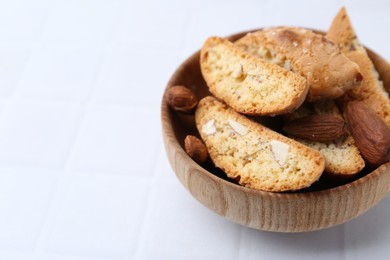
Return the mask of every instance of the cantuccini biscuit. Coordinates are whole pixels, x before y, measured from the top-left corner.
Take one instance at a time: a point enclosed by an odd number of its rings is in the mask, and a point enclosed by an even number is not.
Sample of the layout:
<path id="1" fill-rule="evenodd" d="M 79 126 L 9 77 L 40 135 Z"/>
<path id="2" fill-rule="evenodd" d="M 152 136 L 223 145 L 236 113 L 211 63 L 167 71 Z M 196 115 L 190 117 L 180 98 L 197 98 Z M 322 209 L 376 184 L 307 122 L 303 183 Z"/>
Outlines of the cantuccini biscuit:
<path id="1" fill-rule="evenodd" d="M 324 169 L 324 159 L 321 153 L 249 119 L 213 97 L 209 96 L 202 99 L 199 103 L 195 113 L 196 126 L 209 152 L 210 157 L 216 166 L 224 171 L 228 177 L 235 179 L 244 186 L 256 189 L 275 192 L 297 190 L 307 187 L 319 179 Z"/>
<path id="2" fill-rule="evenodd" d="M 292 27 L 274 27 L 250 33 L 235 42 L 236 46 L 271 63 L 278 65 L 294 72 L 306 78 L 309 86 L 308 101 L 338 98 L 348 90 L 353 88 L 361 82 L 362 78 L 358 65 L 346 57 L 337 46 L 322 35 L 307 29 Z"/>
<path id="3" fill-rule="evenodd" d="M 222 100 L 237 111 L 241 113 L 252 115 L 273 115 L 284 114 L 292 111 L 299 107 L 305 99 L 308 91 L 308 87 L 305 79 L 301 76 L 274 64 L 271 64 L 240 49 L 232 43 L 227 40 L 217 37 L 211 37 L 206 41 L 201 50 L 200 63 L 202 74 L 209 88 L 210 92 L 218 98 Z"/>
<path id="4" fill-rule="evenodd" d="M 378 114 L 390 128 L 390 102 L 388 93 L 385 90 L 382 81 L 379 80 L 379 75 L 365 48 L 358 39 L 345 8 L 342 8 L 334 19 L 326 37 L 330 39 L 340 47 L 347 57 L 359 65 L 364 79 L 362 83 L 359 87 L 349 90 L 341 99 L 341 103 L 345 103 L 351 100 L 357 100 L 362 101 Z"/>

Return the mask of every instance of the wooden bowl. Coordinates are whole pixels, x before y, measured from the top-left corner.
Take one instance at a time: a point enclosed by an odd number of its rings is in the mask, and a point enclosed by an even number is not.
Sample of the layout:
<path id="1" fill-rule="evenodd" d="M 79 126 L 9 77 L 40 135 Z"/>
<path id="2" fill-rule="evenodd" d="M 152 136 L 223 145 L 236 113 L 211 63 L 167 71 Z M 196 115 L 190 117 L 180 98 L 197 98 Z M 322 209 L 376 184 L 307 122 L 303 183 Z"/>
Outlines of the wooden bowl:
<path id="1" fill-rule="evenodd" d="M 376 169 L 367 168 L 354 179 L 341 182 L 322 179 L 310 188 L 298 192 L 276 193 L 260 191 L 244 187 L 227 178 L 225 174 L 210 162 L 202 166 L 193 161 L 186 153 L 183 148 L 184 139 L 186 135 L 190 134 L 199 136 L 194 121 L 194 116 L 174 111 L 169 108 L 163 97 L 161 109 L 161 115 L 164 144 L 169 161 L 177 177 L 184 186 L 195 198 L 212 211 L 232 221 L 255 229 L 279 232 L 299 232 L 319 230 L 337 225 L 353 219 L 371 208 L 387 195 L 390 190 L 390 162 L 382 165 Z M 204 81 L 200 71 L 198 51 L 186 60 L 175 72 L 168 83 L 167 88 L 174 85 L 184 85 L 192 89 L 199 99 L 210 94 Z M 386 85 L 389 86 L 389 66 L 386 61 L 370 50 L 369 53 Z M 244 32 L 228 37 L 233 41 L 241 37 L 248 32 Z"/>

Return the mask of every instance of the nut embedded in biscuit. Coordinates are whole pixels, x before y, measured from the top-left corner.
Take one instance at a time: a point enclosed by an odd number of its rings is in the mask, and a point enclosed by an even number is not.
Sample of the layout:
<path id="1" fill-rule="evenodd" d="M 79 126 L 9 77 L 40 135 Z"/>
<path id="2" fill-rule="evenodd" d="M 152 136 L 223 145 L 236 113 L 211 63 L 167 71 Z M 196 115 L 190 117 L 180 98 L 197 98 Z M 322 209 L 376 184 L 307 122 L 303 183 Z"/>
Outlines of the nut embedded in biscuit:
<path id="1" fill-rule="evenodd" d="M 211 135 L 215 133 L 216 133 L 216 128 L 214 124 L 215 120 L 213 119 L 211 119 L 208 121 L 203 125 L 202 124 L 201 132 L 205 134 L 206 135 Z"/>
<path id="2" fill-rule="evenodd" d="M 241 124 L 231 119 L 228 119 L 228 123 L 230 126 L 234 131 L 235 132 L 240 135 L 246 135 L 248 131 L 248 128 Z"/>
<path id="3" fill-rule="evenodd" d="M 290 146 L 287 144 L 283 142 L 276 140 L 271 140 L 269 143 L 271 147 L 272 152 L 275 159 L 280 166 L 284 166 L 284 165 L 286 162 L 288 155 Z"/>

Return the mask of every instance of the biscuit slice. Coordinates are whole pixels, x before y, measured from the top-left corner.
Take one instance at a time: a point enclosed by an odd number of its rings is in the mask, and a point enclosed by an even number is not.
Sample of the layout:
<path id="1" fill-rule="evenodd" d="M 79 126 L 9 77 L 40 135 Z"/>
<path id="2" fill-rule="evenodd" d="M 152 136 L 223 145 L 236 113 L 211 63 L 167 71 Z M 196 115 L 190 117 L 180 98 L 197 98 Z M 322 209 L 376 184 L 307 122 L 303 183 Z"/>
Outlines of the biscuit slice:
<path id="1" fill-rule="evenodd" d="M 390 93 L 390 65 L 385 59 L 381 57 L 377 54 L 373 52 L 368 52 L 369 57 L 374 64 L 376 69 L 380 76 L 379 80 L 380 79 L 383 82 L 384 88 L 387 93 Z"/>
<path id="2" fill-rule="evenodd" d="M 326 142 L 312 141 L 299 138 L 293 138 L 296 140 L 322 153 L 325 159 L 325 172 L 330 176 L 340 178 L 346 178 L 351 177 L 360 172 L 365 166 L 365 162 L 356 146 L 353 138 L 348 131 L 345 135 L 333 141 Z M 336 116 L 342 119 L 342 115 L 333 99 L 328 101 L 320 101 L 309 104 L 305 103 L 298 109 L 291 114 L 285 116 L 285 121 L 290 121 L 305 116 L 314 114 L 323 115 L 323 114 Z"/>
<path id="3" fill-rule="evenodd" d="M 307 95 L 308 89 L 305 79 L 298 75 L 274 64 L 270 64 L 239 49 L 232 43 L 227 40 L 217 37 L 211 37 L 206 41 L 201 50 L 200 61 L 201 71 L 211 93 L 239 112 L 251 115 L 277 115 L 291 112 L 301 105 Z"/>
<path id="4" fill-rule="evenodd" d="M 274 27 L 248 34 L 235 42 L 235 45 L 249 53 L 258 56 L 271 63 L 278 65 L 294 72 L 306 78 L 309 86 L 309 92 L 307 98 L 309 102 L 325 99 L 335 99 L 341 96 L 348 90 L 359 84 L 362 79 L 358 65 L 347 58 L 334 43 L 328 40 L 322 35 L 307 29 L 292 27 Z"/>
<path id="5" fill-rule="evenodd" d="M 342 8 L 334 19 L 330 28 L 327 34 L 327 38 L 338 44 L 347 57 L 359 65 L 364 79 L 360 86 L 349 91 L 342 97 L 341 101 L 345 103 L 351 100 L 358 100 L 362 101 L 376 112 L 390 128 L 390 102 L 388 93 L 385 90 L 382 81 L 379 80 L 379 75 L 365 48 L 359 41 L 351 23 L 345 8 Z"/>
<path id="6" fill-rule="evenodd" d="M 247 118 L 213 97 L 207 96 L 200 101 L 195 114 L 196 125 L 203 140 L 209 152 L 210 157 L 216 166 L 224 171 L 229 178 L 236 179 L 241 185 L 258 190 L 277 192 L 297 190 L 308 187 L 319 179 L 324 169 L 324 159 L 321 153 L 259 124 Z"/>

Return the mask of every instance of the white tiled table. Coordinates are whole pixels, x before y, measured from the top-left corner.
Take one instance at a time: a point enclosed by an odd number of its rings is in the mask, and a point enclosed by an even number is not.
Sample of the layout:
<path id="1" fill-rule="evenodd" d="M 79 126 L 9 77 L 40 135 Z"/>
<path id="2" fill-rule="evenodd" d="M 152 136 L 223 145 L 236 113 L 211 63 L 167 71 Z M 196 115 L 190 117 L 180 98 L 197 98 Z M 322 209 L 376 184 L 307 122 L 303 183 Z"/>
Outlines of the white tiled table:
<path id="1" fill-rule="evenodd" d="M 296 25 L 326 30 L 334 16 L 342 5 L 346 5 L 359 36 L 364 43 L 390 61 L 390 33 L 390 5 L 388 1 L 345 0 L 301 1 L 264 0 L 214 1 L 147 0 L 143 1 L 107 0 L 0 0 L 0 259 L 36 260 L 155 259 L 366 259 L 389 259 L 390 255 L 390 196 L 386 198 L 370 211 L 346 224 L 318 232 L 295 234 L 281 234 L 256 231 L 231 223 L 210 211 L 193 199 L 177 180 L 167 161 L 161 139 L 160 102 L 165 85 L 173 71 L 185 58 L 198 49 L 207 37 L 213 35 L 225 36 L 239 31 L 274 25 Z"/>

